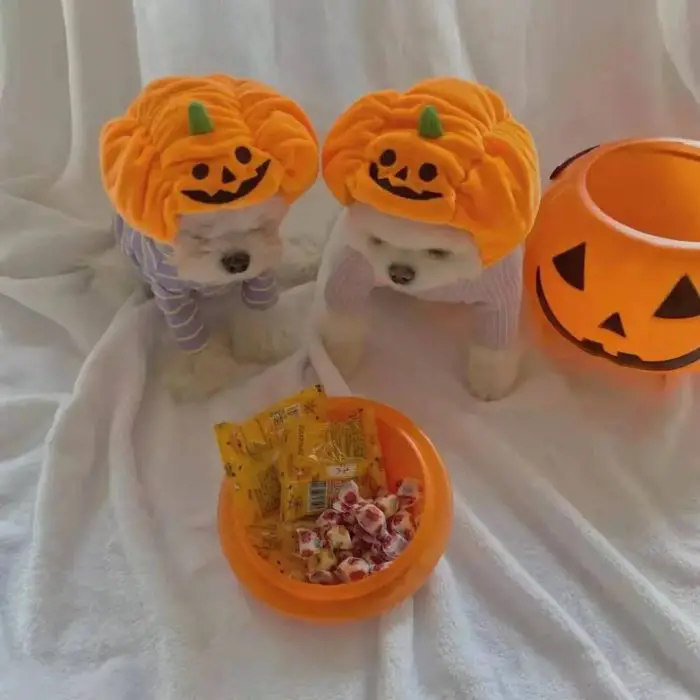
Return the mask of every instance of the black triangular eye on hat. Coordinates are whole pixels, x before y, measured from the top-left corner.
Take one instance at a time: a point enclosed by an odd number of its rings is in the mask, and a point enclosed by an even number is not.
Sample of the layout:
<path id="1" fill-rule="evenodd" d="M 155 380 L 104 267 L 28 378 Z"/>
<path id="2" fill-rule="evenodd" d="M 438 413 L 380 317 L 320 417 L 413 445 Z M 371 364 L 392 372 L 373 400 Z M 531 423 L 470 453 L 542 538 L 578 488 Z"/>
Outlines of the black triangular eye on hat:
<path id="1" fill-rule="evenodd" d="M 548 179 L 553 180 L 557 178 L 569 165 L 579 158 L 599 147 L 600 146 L 596 145 L 585 149 L 568 158 L 554 169 L 550 175 Z"/>

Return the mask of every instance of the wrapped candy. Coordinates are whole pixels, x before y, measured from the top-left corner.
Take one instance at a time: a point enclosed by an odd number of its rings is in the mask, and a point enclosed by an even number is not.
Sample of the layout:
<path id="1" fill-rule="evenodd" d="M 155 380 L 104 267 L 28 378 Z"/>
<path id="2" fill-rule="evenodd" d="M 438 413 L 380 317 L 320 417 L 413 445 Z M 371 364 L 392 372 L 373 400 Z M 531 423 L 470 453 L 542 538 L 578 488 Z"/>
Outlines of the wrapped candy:
<path id="1" fill-rule="evenodd" d="M 327 585 L 337 583 L 337 579 L 335 575 L 330 571 L 322 570 L 313 571 L 308 573 L 307 580 L 312 583 Z"/>
<path id="2" fill-rule="evenodd" d="M 336 570 L 336 574 L 341 581 L 347 583 L 361 580 L 369 576 L 373 569 L 374 565 L 362 558 L 354 557 L 349 557 L 340 563 Z"/>
<path id="3" fill-rule="evenodd" d="M 299 555 L 303 558 L 309 558 L 318 554 L 321 549 L 321 540 L 318 534 L 313 530 L 302 528 L 297 529 Z"/>
<path id="4" fill-rule="evenodd" d="M 322 386 L 315 385 L 285 399 L 266 409 L 243 423 L 220 423 L 215 426 L 215 433 L 222 462 L 227 475 L 234 483 L 235 503 L 245 502 L 245 510 L 250 512 L 250 522 L 257 522 L 279 513 L 282 506 L 280 473 L 276 463 L 289 435 L 299 422 L 314 422 L 327 420 L 326 395 Z M 256 498 L 250 498 L 249 493 L 256 493 Z"/>
<path id="5" fill-rule="evenodd" d="M 381 541 L 381 549 L 386 558 L 392 560 L 398 557 L 404 550 L 408 544 L 408 541 L 398 533 L 390 533 Z"/>
<path id="6" fill-rule="evenodd" d="M 396 514 L 399 510 L 400 505 L 398 496 L 395 494 L 387 494 L 374 500 L 374 504 L 384 513 L 387 518 L 390 518 Z"/>
<path id="7" fill-rule="evenodd" d="M 349 510 L 339 514 L 340 516 L 340 523 L 344 525 L 349 528 L 354 528 L 357 524 L 356 513 L 356 509 L 354 510 Z"/>
<path id="8" fill-rule="evenodd" d="M 405 478 L 400 480 L 397 486 L 396 494 L 403 508 L 407 508 L 410 507 L 416 503 L 420 495 L 420 484 L 417 480 L 410 478 Z"/>
<path id="9" fill-rule="evenodd" d="M 353 481 L 348 481 L 339 489 L 336 500 L 333 506 L 334 509 L 344 513 L 353 510 L 360 502 L 359 486 Z"/>
<path id="10" fill-rule="evenodd" d="M 333 551 L 328 548 L 323 548 L 309 560 L 309 567 L 310 571 L 330 571 L 337 565 L 338 561 Z"/>
<path id="11" fill-rule="evenodd" d="M 372 503 L 368 503 L 359 507 L 356 513 L 357 523 L 367 534 L 378 537 L 386 531 L 386 517 L 380 508 Z"/>
<path id="12" fill-rule="evenodd" d="M 415 528 L 411 514 L 405 510 L 400 510 L 388 520 L 388 527 L 390 532 L 399 534 L 405 539 L 409 541 L 412 540 L 415 534 Z"/>
<path id="13" fill-rule="evenodd" d="M 410 480 L 399 483 L 400 494 L 384 493 L 381 497 L 371 500 L 363 499 L 355 481 L 349 481 L 342 484 L 331 507 L 320 514 L 315 522 L 314 529 L 298 528 L 299 555 L 307 561 L 307 581 L 326 585 L 351 582 L 363 579 L 375 572 L 385 570 L 395 559 L 401 555 L 415 534 L 417 526 L 412 512 L 406 509 L 406 504 L 414 504 L 421 494 L 419 484 Z"/>
<path id="14" fill-rule="evenodd" d="M 319 515 L 316 521 L 316 526 L 319 531 L 323 533 L 333 526 L 339 524 L 341 520 L 341 516 L 338 511 L 331 509 L 327 509 Z"/>
<path id="15" fill-rule="evenodd" d="M 303 416 L 288 430 L 276 460 L 276 466 L 279 473 L 280 513 L 282 522 L 293 522 L 317 515 L 332 507 L 344 511 L 353 509 L 360 499 L 360 493 L 375 493 L 377 488 L 385 484 L 385 473 L 383 469 L 376 421 L 373 410 L 363 408 L 352 412 L 342 420 L 317 418 L 314 414 Z"/>
<path id="16" fill-rule="evenodd" d="M 353 548 L 352 539 L 349 530 L 344 525 L 335 525 L 330 527 L 325 534 L 326 539 L 332 550 L 349 550 Z"/>

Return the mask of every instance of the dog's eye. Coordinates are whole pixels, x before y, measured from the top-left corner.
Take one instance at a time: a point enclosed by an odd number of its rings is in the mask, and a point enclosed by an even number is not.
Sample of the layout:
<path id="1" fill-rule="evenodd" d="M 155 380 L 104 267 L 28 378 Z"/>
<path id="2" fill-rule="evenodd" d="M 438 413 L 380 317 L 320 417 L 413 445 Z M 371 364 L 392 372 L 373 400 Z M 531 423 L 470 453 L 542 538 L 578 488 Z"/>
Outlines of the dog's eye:
<path id="1" fill-rule="evenodd" d="M 187 238 L 192 241 L 202 242 L 207 240 L 207 230 L 201 229 L 196 229 L 183 232 L 183 236 Z"/>
<path id="2" fill-rule="evenodd" d="M 383 245 L 383 241 L 379 238 L 375 236 L 371 235 L 369 238 L 370 243 L 375 246 L 379 246 Z"/>
<path id="3" fill-rule="evenodd" d="M 430 257 L 436 260 L 443 260 L 450 257 L 452 255 L 450 251 L 442 249 L 430 249 L 426 252 Z"/>

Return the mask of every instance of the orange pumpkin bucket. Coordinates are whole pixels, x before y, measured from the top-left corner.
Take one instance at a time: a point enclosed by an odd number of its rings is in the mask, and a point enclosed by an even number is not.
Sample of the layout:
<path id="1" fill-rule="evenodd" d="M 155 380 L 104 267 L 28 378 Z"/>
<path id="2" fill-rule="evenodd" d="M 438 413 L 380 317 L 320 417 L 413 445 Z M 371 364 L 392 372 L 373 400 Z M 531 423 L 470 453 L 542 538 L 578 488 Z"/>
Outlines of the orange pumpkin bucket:
<path id="1" fill-rule="evenodd" d="M 537 336 L 551 349 L 557 336 L 579 350 L 621 368 L 662 375 L 697 371 L 700 367 L 700 202 L 700 143 L 668 139 L 640 139 L 611 143 L 582 152 L 557 168 L 552 175 L 552 183 L 543 196 L 535 224 L 526 243 L 525 280 L 529 306 Z"/>
<path id="2" fill-rule="evenodd" d="M 417 479 L 422 485 L 422 495 L 418 505 L 420 509 L 420 524 L 413 539 L 403 553 L 386 569 L 373 574 L 361 581 L 332 586 L 326 586 L 297 581 L 278 569 L 274 562 L 263 559 L 252 544 L 249 535 L 252 508 L 248 509 L 238 501 L 234 504 L 235 482 L 230 478 L 224 479 L 219 497 L 218 526 L 222 549 L 232 570 L 242 584 L 253 596 L 284 615 L 316 623 L 335 623 L 357 620 L 382 614 L 412 595 L 424 584 L 445 550 L 451 529 L 452 509 L 452 492 L 447 472 L 434 446 L 421 430 L 405 416 L 388 406 L 352 396 L 327 398 L 329 413 L 333 420 L 343 420 L 358 409 L 371 408 L 375 414 L 389 490 L 393 490 L 402 478 Z"/>

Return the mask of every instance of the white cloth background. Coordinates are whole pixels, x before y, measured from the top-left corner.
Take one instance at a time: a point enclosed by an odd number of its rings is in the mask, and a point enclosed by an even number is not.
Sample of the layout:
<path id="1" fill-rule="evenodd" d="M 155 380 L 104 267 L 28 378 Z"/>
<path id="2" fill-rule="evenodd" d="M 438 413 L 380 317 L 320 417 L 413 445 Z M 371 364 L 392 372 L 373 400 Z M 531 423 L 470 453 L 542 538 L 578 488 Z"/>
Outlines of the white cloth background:
<path id="1" fill-rule="evenodd" d="M 392 403 L 422 424 L 444 454 L 455 484 L 455 536 L 430 582 L 416 597 L 381 619 L 342 629 L 312 629 L 279 619 L 248 599 L 226 569 L 215 537 L 215 505 L 220 471 L 210 426 L 219 419 L 237 420 L 303 384 L 297 356 L 200 407 L 177 407 L 149 377 L 153 339 L 162 330 L 154 308 L 126 303 L 117 314 L 91 294 L 79 258 L 108 245 L 107 210 L 96 173 L 98 127 L 124 108 L 145 80 L 168 73 L 226 71 L 264 79 L 301 100 L 323 134 L 337 113 L 366 89 L 406 85 L 424 76 L 450 73 L 478 79 L 501 91 L 538 140 L 545 173 L 575 150 L 612 138 L 635 134 L 700 136 L 700 59 L 690 40 L 700 32 L 700 4 L 685 0 L 236 0 L 107 0 L 4 0 L 0 6 L 2 89 L 0 96 L 0 698 L 211 700 L 265 698 L 324 700 L 396 699 L 687 700 L 700 697 L 700 491 L 698 401 L 694 387 L 684 384 L 663 406 L 564 377 L 547 367 L 534 366 L 512 398 L 486 406 L 472 402 L 454 379 L 449 322 L 420 307 L 383 298 L 368 364 L 351 385 L 352 391 Z M 286 233 L 296 241 L 321 240 L 334 208 L 319 186 L 294 212 Z"/>

